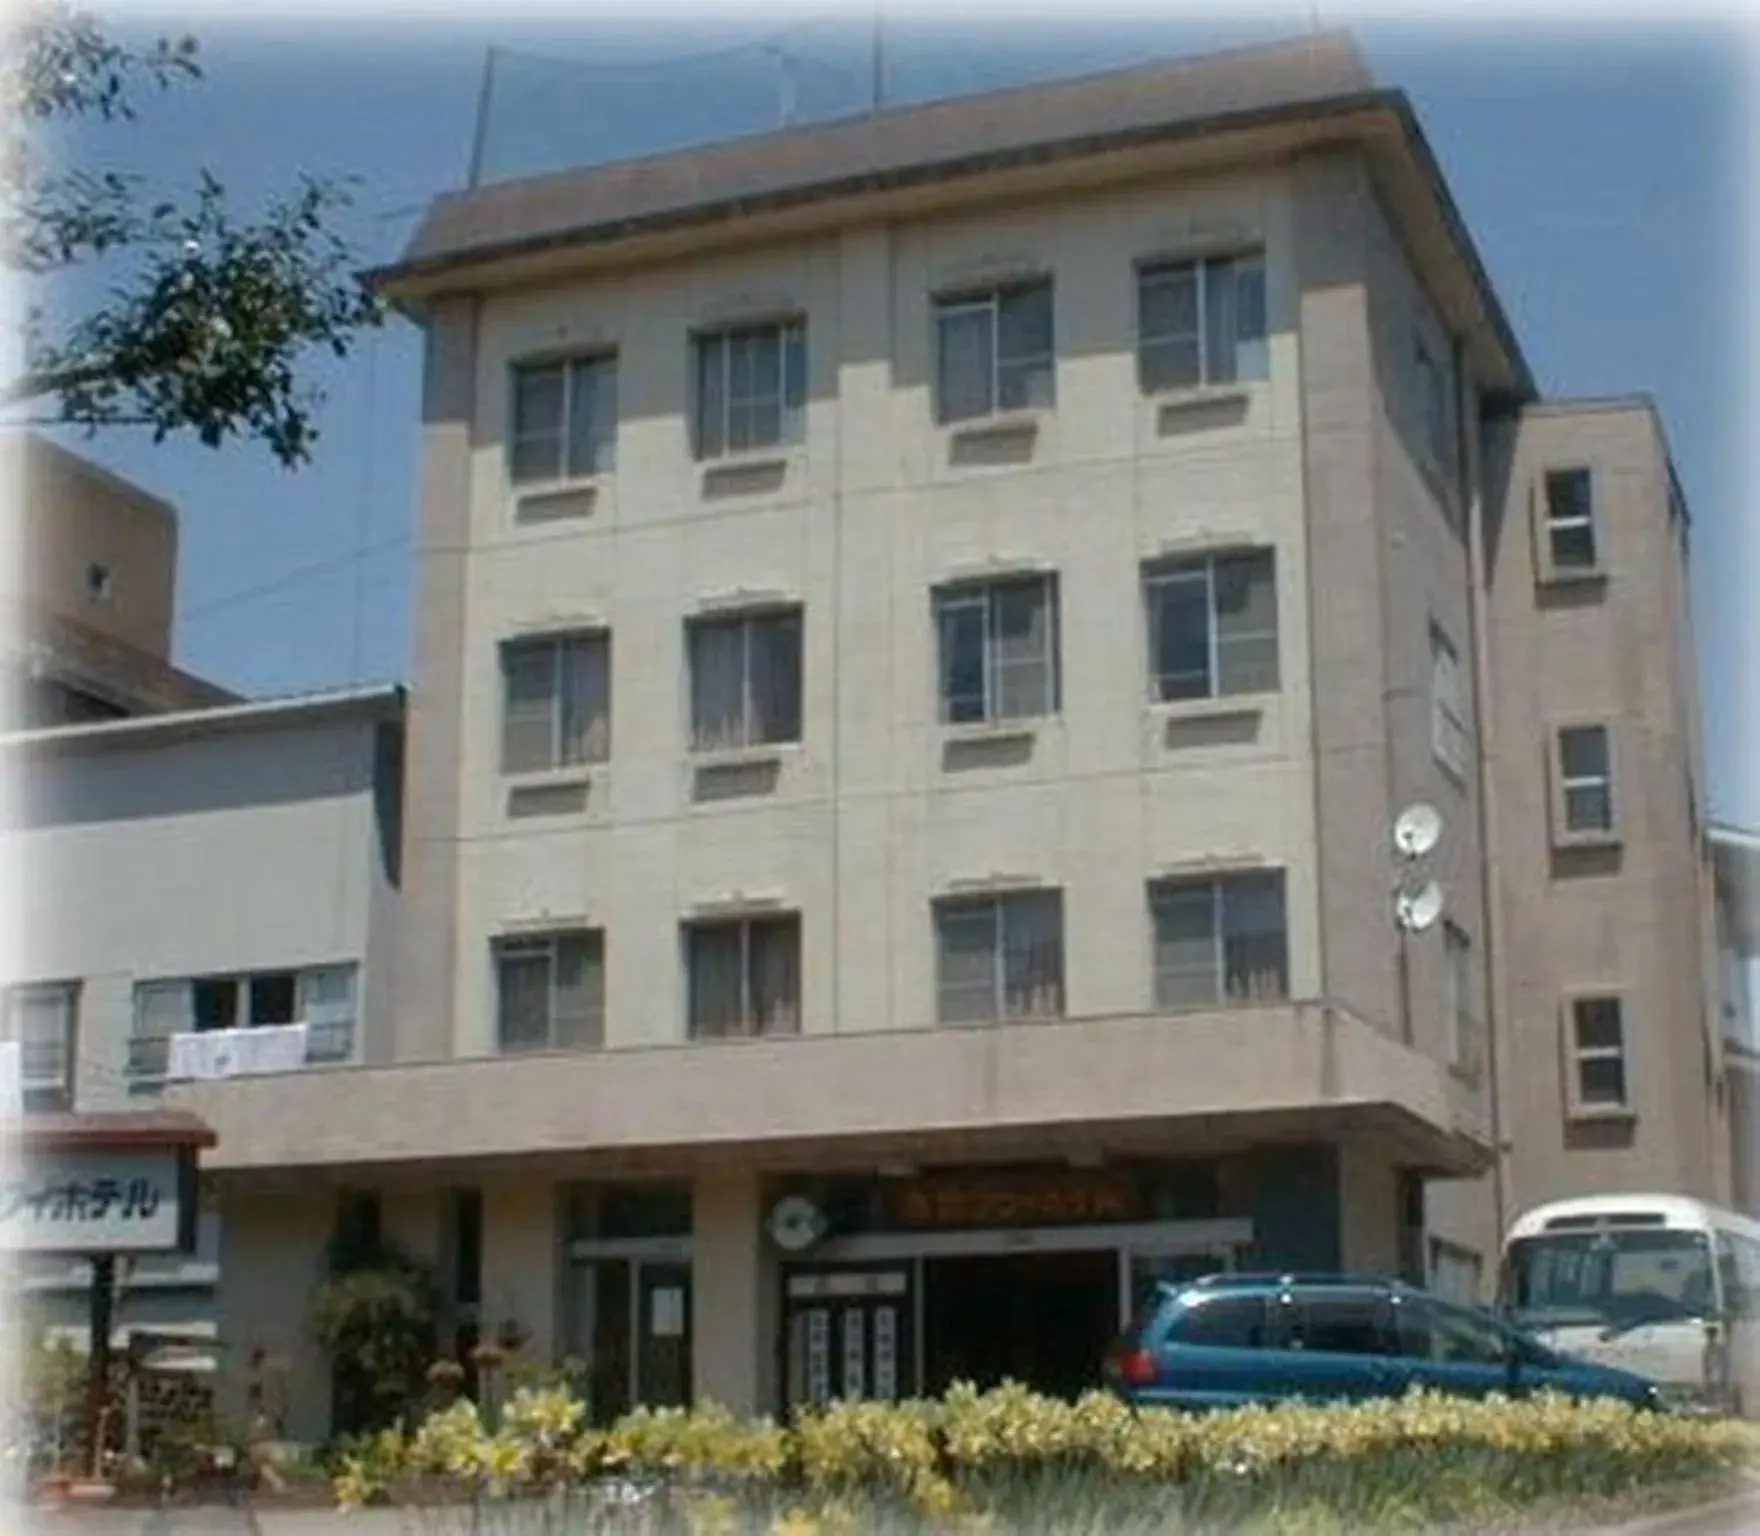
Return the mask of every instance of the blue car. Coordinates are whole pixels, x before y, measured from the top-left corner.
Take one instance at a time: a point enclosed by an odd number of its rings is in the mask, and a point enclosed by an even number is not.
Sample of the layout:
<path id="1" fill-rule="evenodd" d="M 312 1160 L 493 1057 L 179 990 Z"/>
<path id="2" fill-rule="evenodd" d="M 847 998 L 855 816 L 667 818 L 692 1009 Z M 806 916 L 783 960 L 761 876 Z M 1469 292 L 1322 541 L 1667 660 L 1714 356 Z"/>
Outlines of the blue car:
<path id="1" fill-rule="evenodd" d="M 1658 1387 L 1638 1375 L 1557 1355 L 1486 1313 L 1456 1306 L 1396 1282 L 1339 1275 L 1221 1274 L 1190 1282 L 1163 1283 L 1108 1354 L 1103 1370 L 1109 1387 L 1134 1405 L 1210 1409 L 1301 1399 L 1313 1402 L 1349 1402 L 1402 1396 L 1416 1388 L 1466 1396 L 1519 1395 L 1549 1390 L 1582 1399 L 1613 1398 L 1644 1408 L 1661 1407 Z"/>

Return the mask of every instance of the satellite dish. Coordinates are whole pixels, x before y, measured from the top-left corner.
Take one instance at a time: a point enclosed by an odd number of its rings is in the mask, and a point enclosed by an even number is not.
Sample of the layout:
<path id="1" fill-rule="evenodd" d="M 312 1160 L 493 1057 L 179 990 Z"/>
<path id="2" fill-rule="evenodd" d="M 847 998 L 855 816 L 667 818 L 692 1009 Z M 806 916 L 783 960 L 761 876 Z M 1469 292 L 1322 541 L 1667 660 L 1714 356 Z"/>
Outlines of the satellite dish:
<path id="1" fill-rule="evenodd" d="M 824 1236 L 827 1224 L 823 1215 L 812 1201 L 802 1196 L 788 1196 L 778 1201 L 772 1210 L 767 1224 L 769 1235 L 778 1248 L 791 1253 L 800 1252 L 812 1246 Z"/>
<path id="2" fill-rule="evenodd" d="M 1412 805 L 1400 813 L 1394 824 L 1393 839 L 1396 850 L 1405 858 L 1414 859 L 1424 857 L 1436 847 L 1442 833 L 1442 820 L 1438 811 L 1431 805 L 1419 802 Z"/>
<path id="3" fill-rule="evenodd" d="M 1444 907 L 1444 897 L 1441 887 L 1434 881 L 1430 881 L 1416 891 L 1402 891 L 1397 895 L 1395 905 L 1396 919 L 1400 927 L 1410 933 L 1421 933 L 1432 927 L 1441 915 Z"/>

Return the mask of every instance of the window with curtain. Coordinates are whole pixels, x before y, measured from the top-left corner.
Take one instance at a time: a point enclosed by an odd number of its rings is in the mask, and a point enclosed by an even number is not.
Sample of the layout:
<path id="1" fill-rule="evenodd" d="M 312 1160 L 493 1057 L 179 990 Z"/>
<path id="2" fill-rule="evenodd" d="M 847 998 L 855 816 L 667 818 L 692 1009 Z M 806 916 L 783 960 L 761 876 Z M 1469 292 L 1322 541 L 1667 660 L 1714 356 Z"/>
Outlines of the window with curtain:
<path id="1" fill-rule="evenodd" d="M 1265 262 L 1262 251 L 1234 255 L 1141 264 L 1137 271 L 1138 363 L 1140 385 L 1146 393 L 1267 378 L 1269 369 Z"/>
<path id="2" fill-rule="evenodd" d="M 502 771 L 507 774 L 530 773 L 607 761 L 610 748 L 610 635 L 601 632 L 553 636 L 505 642 L 501 649 L 503 684 Z"/>
<path id="3" fill-rule="evenodd" d="M 694 922 L 686 927 L 690 1035 L 694 1040 L 794 1034 L 800 1031 L 801 928 L 798 914 Z"/>
<path id="4" fill-rule="evenodd" d="M 616 356 L 608 354 L 547 363 L 515 365 L 512 374 L 512 413 L 509 461 L 513 483 L 520 486 L 606 474 L 614 469 L 618 413 Z"/>
<path id="5" fill-rule="evenodd" d="M 938 299 L 935 304 L 937 420 L 946 425 L 1022 410 L 1050 408 L 1055 402 L 1055 353 L 1052 282 L 1044 279 Z"/>
<path id="6" fill-rule="evenodd" d="M 1212 877 L 1166 879 L 1151 884 L 1149 894 L 1154 940 L 1154 982 L 1156 1007 L 1170 1011 L 1245 1005 L 1287 999 L 1289 991 L 1284 872 L 1255 871 Z"/>
<path id="7" fill-rule="evenodd" d="M 802 318 L 729 327 L 699 334 L 693 341 L 695 364 L 695 448 L 700 460 L 799 443 L 804 440 L 806 389 L 806 324 Z"/>
<path id="8" fill-rule="evenodd" d="M 494 945 L 496 992 L 497 1044 L 501 1051 L 588 1049 L 604 1045 L 604 990 L 603 935 L 597 931 L 579 930 L 545 935 L 503 939 Z"/>
<path id="9" fill-rule="evenodd" d="M 799 609 L 698 620 L 690 624 L 688 637 L 693 749 L 702 752 L 793 742 L 801 740 L 803 615 Z"/>
<path id="10" fill-rule="evenodd" d="M 1143 575 L 1152 699 L 1161 702 L 1271 692 L 1279 686 L 1277 610 L 1274 554 L 1269 549 L 1155 562 L 1145 567 Z"/>
<path id="11" fill-rule="evenodd" d="M 996 722 L 1053 715 L 1057 712 L 1059 671 L 1058 592 L 1055 576 L 1034 576 L 946 587 L 936 592 L 933 599 L 938 637 L 940 711 L 943 722 L 953 724 Z"/>
<path id="12" fill-rule="evenodd" d="M 75 982 L 21 985 L 5 992 L 4 1038 L 18 1045 L 21 1086 L 27 1105 L 34 1107 L 65 1107 L 71 1104 L 79 988 Z"/>
<path id="13" fill-rule="evenodd" d="M 973 898 L 951 898 L 936 902 L 933 909 L 937 946 L 937 1017 L 942 1024 L 1060 1017 L 1064 1012 L 1063 912 L 1061 891 L 1032 891 Z"/>

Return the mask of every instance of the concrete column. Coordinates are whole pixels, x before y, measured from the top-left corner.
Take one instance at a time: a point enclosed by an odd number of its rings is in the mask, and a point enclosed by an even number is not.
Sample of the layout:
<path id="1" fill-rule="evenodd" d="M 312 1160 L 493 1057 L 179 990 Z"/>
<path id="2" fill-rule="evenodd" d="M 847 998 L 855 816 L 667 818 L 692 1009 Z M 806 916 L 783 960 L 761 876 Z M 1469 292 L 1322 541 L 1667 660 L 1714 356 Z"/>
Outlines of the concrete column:
<path id="1" fill-rule="evenodd" d="M 541 1365 L 551 1365 L 558 1356 L 557 1303 L 560 1270 L 555 1186 L 548 1178 L 528 1178 L 485 1184 L 483 1191 L 483 1252 L 482 1327 L 485 1335 L 493 1335 L 511 1318 L 529 1337 L 523 1352 L 525 1359 Z"/>
<path id="2" fill-rule="evenodd" d="M 1346 1272 L 1394 1277 L 1399 1274 L 1399 1181 L 1393 1161 L 1370 1147 L 1347 1142 L 1339 1148 L 1339 1166 L 1342 1267 Z"/>
<path id="3" fill-rule="evenodd" d="M 325 1251 L 334 1222 L 334 1193 L 326 1188 L 300 1192 L 237 1190 L 221 1197 L 220 1268 L 216 1307 L 218 1334 L 226 1347 L 218 1383 L 220 1412 L 240 1422 L 244 1409 L 245 1366 L 256 1348 L 285 1364 L 286 1434 L 294 1440 L 316 1444 L 330 1432 L 330 1366 L 306 1329 L 311 1293 L 324 1276 Z"/>
<path id="4" fill-rule="evenodd" d="M 766 1413 L 775 1409 L 776 1289 L 775 1265 L 762 1236 L 761 1182 L 757 1173 L 743 1170 L 707 1175 L 697 1182 L 694 1195 L 693 1282 L 693 1387 L 697 1403 L 713 1402 L 740 1414 Z"/>

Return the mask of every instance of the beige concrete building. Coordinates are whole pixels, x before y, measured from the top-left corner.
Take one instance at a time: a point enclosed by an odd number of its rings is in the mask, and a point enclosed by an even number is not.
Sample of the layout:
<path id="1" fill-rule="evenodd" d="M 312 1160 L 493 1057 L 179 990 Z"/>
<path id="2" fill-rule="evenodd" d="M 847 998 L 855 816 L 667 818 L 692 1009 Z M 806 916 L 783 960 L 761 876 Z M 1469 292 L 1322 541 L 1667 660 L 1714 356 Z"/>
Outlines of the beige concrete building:
<path id="1" fill-rule="evenodd" d="M 439 199 L 384 287 L 427 333 L 416 675 L 410 710 L 405 903 L 395 1013 L 363 1023 L 363 1065 L 174 1089 L 220 1131 L 212 1165 L 230 1236 L 222 1305 L 235 1343 L 298 1351 L 303 1305 L 342 1207 L 437 1266 L 457 1342 L 513 1326 L 540 1358 L 581 1357 L 595 1412 L 695 1395 L 750 1409 L 1013 1374 L 1061 1391 L 1084 1385 L 1137 1290 L 1156 1276 L 1233 1265 L 1402 1271 L 1459 1292 L 1484 1288 L 1511 1204 L 1627 1178 L 1714 1191 L 1715 1039 L 1700 1077 L 1707 890 L 1687 824 L 1698 798 L 1678 507 L 1646 410 L 1537 406 L 1537 389 L 1405 97 L 1377 87 L 1347 38 L 1300 43 L 924 107 Z M 1419 803 L 1438 812 L 1440 842 L 1408 867 L 1395 853 L 1394 821 Z M 1443 904 L 1402 928 L 1397 897 L 1435 879 Z M 295 1404 L 294 1431 L 320 1433 L 327 1408 L 315 1388 Z M 1540 498 L 1557 471 L 1588 471 L 1558 508 Z"/>
<path id="2" fill-rule="evenodd" d="M 0 722 L 7 730 L 36 729 L 93 720 L 207 707 L 232 701 L 234 694 L 176 668 L 170 661 L 176 585 L 177 516 L 171 504 L 34 432 L 9 434 L 3 453 L 8 484 L 6 535 L 12 547 L 0 565 L 7 588 L 0 592 L 0 620 L 5 626 Z"/>

